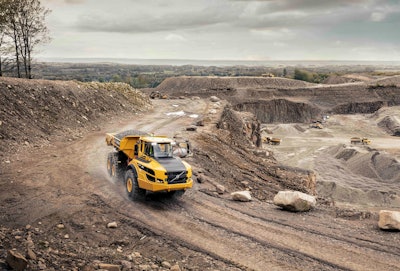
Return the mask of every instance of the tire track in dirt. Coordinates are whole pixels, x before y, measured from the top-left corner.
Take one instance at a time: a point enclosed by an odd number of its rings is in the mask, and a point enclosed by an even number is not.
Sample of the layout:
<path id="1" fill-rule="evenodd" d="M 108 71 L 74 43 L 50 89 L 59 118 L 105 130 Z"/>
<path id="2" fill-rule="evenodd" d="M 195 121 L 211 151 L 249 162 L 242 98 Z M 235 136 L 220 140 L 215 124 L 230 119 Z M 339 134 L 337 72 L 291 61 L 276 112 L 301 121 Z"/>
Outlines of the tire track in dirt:
<path id="1" fill-rule="evenodd" d="M 368 270 L 372 267 L 368 263 L 372 258 L 375 265 L 374 268 L 381 270 L 398 270 L 400 263 L 398 259 L 398 253 L 386 250 L 384 252 L 379 248 L 367 246 L 342 238 L 335 238 L 320 232 L 316 234 L 308 229 L 294 227 L 292 226 L 288 227 L 247 216 L 244 212 L 238 213 L 229 207 L 230 204 L 225 204 L 222 209 L 220 204 L 214 204 L 212 200 L 205 200 L 199 201 L 195 199 L 191 199 L 190 203 L 184 205 L 188 212 L 194 217 L 200 217 L 199 221 L 209 223 L 216 227 L 222 227 L 227 231 L 246 236 L 250 239 L 254 239 L 261 243 L 267 241 L 266 245 L 281 247 L 285 250 L 295 252 L 301 250 L 302 260 L 307 257 L 337 269 L 344 269 Z M 346 263 L 342 259 L 352 259 Z M 312 222 L 319 223 L 317 220 Z M 390 264 L 392 262 L 397 265 Z"/>

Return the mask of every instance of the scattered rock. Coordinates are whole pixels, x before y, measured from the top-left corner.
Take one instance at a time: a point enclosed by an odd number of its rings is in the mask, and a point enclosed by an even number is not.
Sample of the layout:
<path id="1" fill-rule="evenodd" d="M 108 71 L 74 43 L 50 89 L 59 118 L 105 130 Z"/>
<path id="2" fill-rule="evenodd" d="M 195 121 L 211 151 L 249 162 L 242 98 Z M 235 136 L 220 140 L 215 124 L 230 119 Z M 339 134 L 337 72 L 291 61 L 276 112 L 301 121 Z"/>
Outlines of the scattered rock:
<path id="1" fill-rule="evenodd" d="M 215 96 L 211 96 L 210 99 L 211 102 L 218 102 L 221 100 L 219 98 Z"/>
<path id="2" fill-rule="evenodd" d="M 138 252 L 133 252 L 132 255 L 132 257 L 137 258 L 142 258 L 142 255 Z"/>
<path id="3" fill-rule="evenodd" d="M 123 260 L 121 261 L 122 269 L 123 270 L 131 270 L 132 268 L 133 267 L 131 262 L 130 261 Z"/>
<path id="4" fill-rule="evenodd" d="M 27 258 L 33 260 L 37 260 L 37 257 L 33 250 L 30 248 L 28 248 L 27 251 Z"/>
<path id="5" fill-rule="evenodd" d="M 162 267 L 169 269 L 171 268 L 171 264 L 167 261 L 163 261 L 161 264 Z"/>
<path id="6" fill-rule="evenodd" d="M 143 265 L 139 265 L 139 271 L 146 271 L 151 270 L 151 266 L 146 264 L 141 264 Z"/>
<path id="7" fill-rule="evenodd" d="M 26 258 L 18 252 L 13 250 L 9 250 L 7 256 L 6 261 L 7 263 L 13 270 L 18 271 L 22 271 L 26 269 L 28 262 Z"/>
<path id="8" fill-rule="evenodd" d="M 40 259 L 38 263 L 38 266 L 40 270 L 47 270 L 47 266 L 44 261 L 44 259 Z"/>
<path id="9" fill-rule="evenodd" d="M 59 229 L 64 229 L 65 228 L 64 224 L 58 224 L 57 227 Z"/>
<path id="10" fill-rule="evenodd" d="M 395 211 L 381 210 L 379 213 L 379 220 L 378 225 L 380 229 L 387 230 L 400 230 L 400 213 L 399 211 Z"/>
<path id="11" fill-rule="evenodd" d="M 117 222 L 113 221 L 115 222 L 111 222 L 107 224 L 107 228 L 117 228 Z"/>
<path id="12" fill-rule="evenodd" d="M 204 126 L 204 120 L 202 119 L 200 120 L 199 120 L 194 124 L 197 126 Z"/>
<path id="13" fill-rule="evenodd" d="M 196 179 L 198 183 L 203 183 L 207 181 L 207 179 L 205 175 L 203 174 L 199 174 Z"/>
<path id="14" fill-rule="evenodd" d="M 177 264 L 173 266 L 169 269 L 172 271 L 181 271 L 181 269 L 179 265 Z"/>
<path id="15" fill-rule="evenodd" d="M 218 194 L 223 194 L 226 190 L 224 186 L 219 184 L 217 185 L 216 186 L 216 190 Z"/>
<path id="16" fill-rule="evenodd" d="M 250 191 L 237 191 L 232 193 L 231 192 L 232 199 L 236 201 L 240 201 L 245 202 L 251 201 L 252 199 Z"/>
<path id="17" fill-rule="evenodd" d="M 104 263 L 101 263 L 97 266 L 101 269 L 102 269 L 110 271 L 119 271 L 121 270 L 119 265 L 108 264 Z"/>
<path id="18" fill-rule="evenodd" d="M 188 127 L 185 129 L 188 131 L 196 131 L 197 129 L 198 128 L 194 125 L 192 125 Z"/>
<path id="19" fill-rule="evenodd" d="M 286 210 L 297 212 L 308 211 L 315 207 L 316 203 L 316 198 L 313 196 L 297 191 L 279 191 L 275 196 L 273 201 L 275 205 L 279 206 Z"/>

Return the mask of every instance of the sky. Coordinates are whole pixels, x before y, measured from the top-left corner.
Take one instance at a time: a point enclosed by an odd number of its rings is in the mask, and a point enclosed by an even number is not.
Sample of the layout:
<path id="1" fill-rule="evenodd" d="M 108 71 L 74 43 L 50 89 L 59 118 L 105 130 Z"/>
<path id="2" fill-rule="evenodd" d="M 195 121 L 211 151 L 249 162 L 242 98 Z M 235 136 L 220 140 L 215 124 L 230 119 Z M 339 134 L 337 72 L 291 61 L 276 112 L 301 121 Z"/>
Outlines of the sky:
<path id="1" fill-rule="evenodd" d="M 151 59 L 232 60 L 260 61 L 281 60 L 329 60 L 378 61 L 400 61 L 400 0 L 112 0 L 42 0 L 42 5 L 51 10 L 46 20 L 52 40 L 42 48 L 39 57 L 56 58 L 118 58 Z"/>

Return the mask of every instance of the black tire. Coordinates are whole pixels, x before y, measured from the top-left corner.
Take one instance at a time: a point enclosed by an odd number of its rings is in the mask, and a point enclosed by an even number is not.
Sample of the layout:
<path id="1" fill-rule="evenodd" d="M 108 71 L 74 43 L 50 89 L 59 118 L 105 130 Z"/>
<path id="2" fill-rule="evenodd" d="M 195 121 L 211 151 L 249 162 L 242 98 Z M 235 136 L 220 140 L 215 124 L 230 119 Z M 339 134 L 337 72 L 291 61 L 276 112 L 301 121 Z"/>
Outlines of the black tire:
<path id="1" fill-rule="evenodd" d="M 120 160 L 120 157 L 118 152 L 114 152 L 109 155 L 110 156 L 112 156 L 108 159 L 107 166 L 109 161 L 110 163 L 111 168 L 110 166 L 109 176 L 115 181 L 122 181 L 123 179 L 124 168 Z"/>
<path id="2" fill-rule="evenodd" d="M 144 198 L 146 191 L 143 189 L 139 188 L 138 182 L 136 176 L 132 170 L 128 170 L 125 175 L 125 186 L 128 196 L 133 200 Z"/>
<path id="3" fill-rule="evenodd" d="M 113 153 L 109 153 L 107 159 L 107 171 L 109 176 L 112 177 L 112 171 L 113 157 Z"/>

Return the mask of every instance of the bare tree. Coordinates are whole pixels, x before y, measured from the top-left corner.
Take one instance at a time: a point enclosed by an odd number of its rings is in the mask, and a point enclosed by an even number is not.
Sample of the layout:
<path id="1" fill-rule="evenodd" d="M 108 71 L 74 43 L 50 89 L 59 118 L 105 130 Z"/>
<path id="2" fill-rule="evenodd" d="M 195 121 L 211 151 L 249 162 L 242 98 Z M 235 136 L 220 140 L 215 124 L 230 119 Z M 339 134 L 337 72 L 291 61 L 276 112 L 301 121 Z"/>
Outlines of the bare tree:
<path id="1" fill-rule="evenodd" d="M 22 67 L 26 78 L 32 78 L 32 61 L 33 53 L 39 44 L 49 41 L 48 29 L 45 23 L 45 17 L 49 14 L 50 10 L 43 7 L 39 0 L 0 0 L 0 20 L 6 35 L 11 38 L 13 44 L 16 64 L 17 76 L 21 78 L 21 69 Z"/>
<path id="2" fill-rule="evenodd" d="M 50 10 L 43 8 L 39 0 L 22 0 L 23 5 L 19 5 L 18 18 L 18 22 L 20 33 L 20 54 L 24 62 L 25 76 L 30 79 L 32 78 L 31 67 L 32 69 L 32 54 L 36 47 L 40 44 L 49 41 L 48 33 L 48 29 L 45 23 L 45 17 L 49 14 Z"/>

